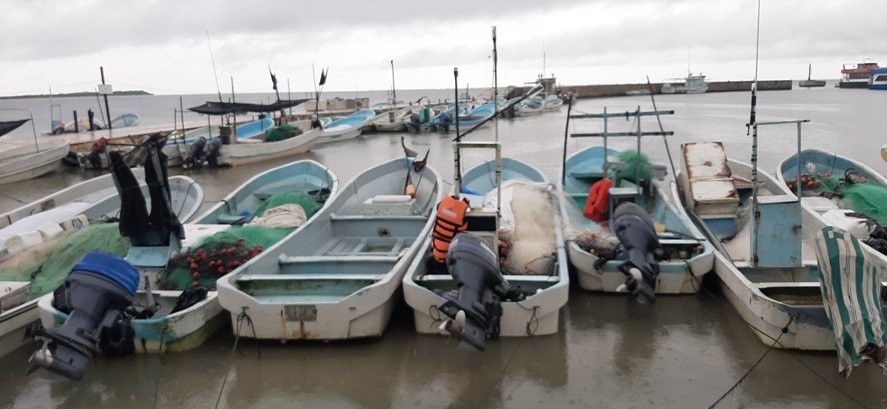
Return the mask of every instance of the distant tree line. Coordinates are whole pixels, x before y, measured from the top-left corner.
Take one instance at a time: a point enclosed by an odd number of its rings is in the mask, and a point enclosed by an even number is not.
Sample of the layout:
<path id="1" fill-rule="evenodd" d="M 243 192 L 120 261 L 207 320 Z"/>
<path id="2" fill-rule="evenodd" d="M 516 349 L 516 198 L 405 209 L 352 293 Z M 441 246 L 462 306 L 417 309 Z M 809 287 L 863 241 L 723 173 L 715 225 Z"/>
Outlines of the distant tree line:
<path id="1" fill-rule="evenodd" d="M 75 97 L 90 97 L 95 95 L 95 92 L 77 92 L 73 93 L 52 94 L 52 98 Z M 139 90 L 133 90 L 131 91 L 117 91 L 113 92 L 112 96 L 121 96 L 144 95 L 154 95 L 148 92 Z M 47 94 L 37 94 L 35 95 L 2 96 L 0 96 L 0 99 L 17 99 L 40 98 L 48 98 L 51 96 Z"/>

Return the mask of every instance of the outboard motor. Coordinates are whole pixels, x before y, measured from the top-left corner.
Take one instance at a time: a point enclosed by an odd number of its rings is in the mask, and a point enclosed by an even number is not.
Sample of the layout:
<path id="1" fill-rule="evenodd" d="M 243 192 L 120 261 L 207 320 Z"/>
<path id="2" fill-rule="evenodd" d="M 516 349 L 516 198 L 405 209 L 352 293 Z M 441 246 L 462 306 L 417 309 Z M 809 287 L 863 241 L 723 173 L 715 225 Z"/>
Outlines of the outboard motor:
<path id="1" fill-rule="evenodd" d="M 458 283 L 458 294 L 446 293 L 441 294 L 447 301 L 438 309 L 450 318 L 441 325 L 441 329 L 462 340 L 459 349 L 473 349 L 481 351 L 485 350 L 485 341 L 488 335 L 494 338 L 498 336 L 500 327 L 500 319 L 502 314 L 501 299 L 517 299 L 521 295 L 512 289 L 500 272 L 497 254 L 481 238 L 469 232 L 458 233 L 450 244 L 446 259 L 446 264 L 449 272 Z"/>
<path id="2" fill-rule="evenodd" d="M 215 168 L 219 166 L 218 159 L 221 155 L 222 142 L 220 138 L 215 138 L 209 143 L 208 151 L 206 156 L 208 163 L 210 167 Z"/>
<path id="3" fill-rule="evenodd" d="M 204 150 L 207 143 L 206 137 L 200 137 L 192 144 L 190 152 L 188 157 L 185 162 L 187 166 L 185 167 L 199 167 L 205 154 Z"/>
<path id="4" fill-rule="evenodd" d="M 132 304 L 139 282 L 139 275 L 137 270 L 125 260 L 111 253 L 93 251 L 84 256 L 68 275 L 64 283 L 54 294 L 53 306 L 60 311 L 68 310 L 69 317 L 61 326 L 38 330 L 33 337 L 43 343 L 42 347 L 31 356 L 31 360 L 40 366 L 74 380 L 81 380 L 87 365 L 95 353 L 103 331 L 112 327 L 118 321 L 124 309 Z"/>
<path id="5" fill-rule="evenodd" d="M 619 266 L 619 270 L 627 277 L 624 284 L 618 286 L 620 291 L 628 291 L 637 296 L 637 301 L 643 304 L 654 303 L 656 280 L 660 272 L 658 262 L 668 257 L 661 246 L 655 229 L 655 225 L 648 213 L 639 206 L 631 202 L 623 202 L 615 208 L 612 228 L 629 258 Z"/>

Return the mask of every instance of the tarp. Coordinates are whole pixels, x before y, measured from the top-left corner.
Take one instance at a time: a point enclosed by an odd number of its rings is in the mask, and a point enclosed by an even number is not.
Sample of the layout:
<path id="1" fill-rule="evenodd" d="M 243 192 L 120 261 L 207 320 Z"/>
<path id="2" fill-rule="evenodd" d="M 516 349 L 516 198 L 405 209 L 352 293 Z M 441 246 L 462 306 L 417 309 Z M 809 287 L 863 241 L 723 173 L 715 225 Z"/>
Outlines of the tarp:
<path id="1" fill-rule="evenodd" d="M 815 249 L 819 266 L 820 282 L 825 310 L 834 330 L 840 375 L 845 378 L 849 376 L 853 367 L 862 363 L 864 358 L 861 352 L 869 348 L 883 347 L 887 342 L 887 323 L 884 319 L 880 301 L 880 285 L 878 272 L 874 265 L 867 259 L 859 241 L 852 235 L 838 228 L 829 226 L 816 233 L 815 242 Z M 887 361 L 880 364 L 887 375 Z"/>
<path id="2" fill-rule="evenodd" d="M 206 101 L 206 103 L 200 106 L 189 108 L 190 111 L 210 115 L 223 115 L 235 113 L 252 112 L 274 112 L 299 105 L 309 100 L 307 99 L 299 99 L 297 100 L 283 100 L 270 104 L 235 103 Z"/>
<path id="3" fill-rule="evenodd" d="M 26 122 L 31 119 L 21 119 L 23 120 L 5 121 L 0 121 L 0 137 L 16 129 Z"/>

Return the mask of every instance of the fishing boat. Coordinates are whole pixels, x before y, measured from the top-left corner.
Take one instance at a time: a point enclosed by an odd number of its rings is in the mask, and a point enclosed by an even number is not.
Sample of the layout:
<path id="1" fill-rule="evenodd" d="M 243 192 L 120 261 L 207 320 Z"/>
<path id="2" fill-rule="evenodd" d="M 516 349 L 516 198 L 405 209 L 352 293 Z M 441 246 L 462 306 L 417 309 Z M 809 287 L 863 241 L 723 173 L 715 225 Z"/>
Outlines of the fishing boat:
<path id="1" fill-rule="evenodd" d="M 882 69 L 875 69 L 870 72 L 870 78 L 868 86 L 868 89 L 873 90 L 887 90 L 887 68 Z"/>
<path id="2" fill-rule="evenodd" d="M 529 116 L 538 114 L 542 113 L 542 112 L 545 107 L 545 101 L 537 97 L 535 97 L 526 99 L 517 105 L 515 116 Z"/>
<path id="3" fill-rule="evenodd" d="M 654 231 L 648 236 L 643 236 L 639 230 L 635 236 L 642 239 L 654 239 L 655 245 L 641 249 L 657 261 L 651 287 L 655 294 L 682 294 L 699 292 L 703 275 L 711 271 L 714 259 L 713 248 L 702 235 L 692 232 L 690 219 L 683 215 L 669 198 L 670 190 L 661 183 L 667 172 L 665 166 L 649 164 L 641 151 L 640 122 L 636 132 L 609 132 L 605 121 L 603 133 L 579 133 L 571 136 L 603 138 L 604 145 L 584 148 L 564 160 L 561 178 L 561 208 L 565 223 L 574 233 L 567 245 L 570 262 L 576 269 L 579 286 L 587 291 L 621 292 L 627 278 L 625 270 L 636 260 L 632 256 L 630 243 L 622 243 L 624 237 L 616 230 L 621 224 L 615 224 L 615 213 L 622 202 L 633 202 L 648 215 Z M 609 113 L 605 108 L 603 114 L 568 115 L 568 124 L 571 119 L 636 117 L 638 121 L 644 116 L 670 114 L 674 111 L 641 112 L 639 107 L 637 111 Z M 607 140 L 617 137 L 632 137 L 637 139 L 637 150 L 620 152 L 607 147 Z M 643 135 L 668 135 L 672 132 L 648 132 Z M 655 248 L 661 255 L 654 257 L 650 252 Z M 642 297 L 638 300 L 653 301 Z"/>
<path id="4" fill-rule="evenodd" d="M 481 238 L 485 247 L 491 249 L 495 265 L 500 266 L 500 256 L 510 246 L 511 257 L 502 257 L 501 279 L 510 290 L 497 293 L 495 300 L 484 297 L 478 300 L 479 305 L 501 308 L 501 316 L 490 316 L 489 326 L 478 324 L 480 335 L 474 337 L 452 334 L 468 340 L 473 348 L 484 350 L 482 338 L 503 336 L 514 337 L 549 335 L 558 332 L 559 311 L 567 302 L 569 287 L 568 265 L 560 219 L 549 178 L 537 168 L 523 161 L 506 157 L 499 160 L 486 161 L 466 171 L 462 178 L 463 193 L 453 197 L 469 198 L 470 208 L 465 215 L 466 231 Z M 476 273 L 466 266 L 462 272 L 449 270 L 447 265 L 436 260 L 432 253 L 433 235 L 428 235 L 422 242 L 419 253 L 404 278 L 404 298 L 413 311 L 416 332 L 427 334 L 452 333 L 440 330 L 439 325 L 452 321 L 464 306 L 474 300 L 460 295 L 457 289 L 476 285 L 468 274 Z M 500 279 L 491 274 L 479 277 L 497 283 Z M 528 214 L 549 215 L 551 219 L 537 220 Z M 485 143 L 466 144 L 461 146 L 478 147 Z M 497 202 L 504 210 L 500 220 Z M 497 183 L 497 176 L 501 166 L 501 183 Z M 499 151 L 498 143 L 488 143 L 492 147 Z M 457 327 L 468 326 L 463 319 Z M 500 185 L 502 201 L 498 199 Z"/>
<path id="5" fill-rule="evenodd" d="M 214 288 L 217 278 L 235 270 L 249 259 L 256 260 L 263 258 L 263 245 L 270 247 L 280 240 L 293 234 L 326 203 L 326 199 L 338 189 L 337 177 L 329 170 L 315 161 L 298 161 L 265 172 L 252 178 L 191 224 L 184 225 L 185 237 L 179 250 L 159 254 L 146 247 L 133 247 L 125 260 L 146 276 L 140 286 L 154 287 L 153 291 L 141 291 L 134 295 L 134 305 L 155 306 L 150 317 L 131 316 L 126 319 L 134 334 L 130 348 L 131 353 L 157 353 L 188 350 L 200 345 L 227 321 Z M 39 302 L 41 317 L 44 326 L 58 328 L 69 320 L 69 316 L 55 309 L 54 300 L 45 298 Z M 65 331 L 57 329 L 55 339 Z M 158 259 L 162 254 L 169 258 L 162 261 Z M 153 267 L 145 265 L 151 261 L 156 262 Z"/>
<path id="6" fill-rule="evenodd" d="M 847 88 L 851 89 L 858 88 L 867 88 L 870 81 L 872 71 L 881 67 L 872 59 L 866 58 L 860 63 L 853 63 L 843 64 L 841 72 L 841 77 L 837 85 L 840 88 Z"/>
<path id="7" fill-rule="evenodd" d="M 709 88 L 708 84 L 705 80 L 706 77 L 702 74 L 694 75 L 689 71 L 687 77 L 682 79 L 683 83 L 664 83 L 661 87 L 661 94 L 699 94 L 707 92 Z"/>
<path id="8" fill-rule="evenodd" d="M 52 171 L 59 166 L 60 160 L 68 154 L 69 143 L 67 139 L 38 140 L 34 129 L 34 143 L 21 140 L 10 140 L 0 141 L 0 184 L 6 184 L 36 178 Z M 2 127 L 3 134 L 10 132 L 30 120 L 33 127 L 33 121 L 29 118 L 25 120 L 5 121 Z"/>
<path id="9" fill-rule="evenodd" d="M 485 103 L 470 110 L 467 115 L 459 116 L 458 120 L 460 126 L 473 126 L 481 123 L 492 116 L 495 112 L 495 103 Z"/>
<path id="10" fill-rule="evenodd" d="M 716 141 L 683 145 L 683 167 L 677 178 L 681 191 L 674 189 L 673 194 L 681 199 L 689 214 L 696 219 L 710 241 L 720 247 L 715 256 L 714 270 L 722 284 L 723 293 L 744 320 L 755 329 L 755 334 L 763 343 L 780 348 L 810 350 L 835 350 L 835 336 L 823 306 L 815 251 L 812 238 L 819 229 L 817 224 L 811 222 L 811 213 L 802 211 L 802 200 L 783 183 L 755 166 L 728 158 L 721 144 Z M 751 213 L 759 219 L 757 223 L 750 222 Z M 775 123 L 757 123 L 763 125 Z"/>
<path id="11" fill-rule="evenodd" d="M 812 64 L 808 64 L 808 79 L 799 81 L 799 86 L 807 88 L 814 87 L 824 87 L 826 82 L 827 81 L 821 80 L 814 80 L 810 77 L 812 77 Z"/>
<path id="12" fill-rule="evenodd" d="M 560 109 L 563 104 L 563 100 L 557 95 L 548 95 L 544 97 L 543 102 L 544 103 L 543 110 L 548 111 L 556 110 Z"/>
<path id="13" fill-rule="evenodd" d="M 0 216 L 6 225 L 2 231 L 11 234 L 4 242 L 3 260 L 0 264 L 0 287 L 13 289 L 7 297 L 19 297 L 15 304 L 0 294 L 2 309 L 0 313 L 0 356 L 30 343 L 32 333 L 41 327 L 37 308 L 38 300 L 51 292 L 63 282 L 66 271 L 50 271 L 46 265 L 71 267 L 88 249 L 123 250 L 129 246 L 120 244 L 113 221 L 121 214 L 122 203 L 111 177 L 111 174 L 80 183 Z M 169 179 L 171 205 L 180 220 L 190 220 L 203 202 L 203 189 L 192 179 L 185 176 L 174 176 Z M 144 180 L 144 171 L 136 169 L 133 173 L 141 181 L 140 188 L 143 196 L 148 197 L 149 189 Z M 105 224 L 113 230 L 105 229 Z"/>
<path id="14" fill-rule="evenodd" d="M 295 233 L 265 251 L 267 256 L 251 260 L 235 272 L 218 279 L 217 286 L 222 307 L 229 312 L 236 336 L 283 341 L 305 339 L 331 340 L 382 336 L 399 298 L 398 290 L 407 268 L 420 250 L 420 245 L 430 232 L 433 222 L 432 214 L 441 196 L 442 181 L 436 170 L 413 158 L 397 158 L 371 167 L 348 182 L 330 202 Z M 252 328 L 235 324 L 244 319 L 250 320 Z"/>
<path id="15" fill-rule="evenodd" d="M 409 124 L 411 115 L 416 111 L 410 108 L 403 108 L 401 109 L 393 108 L 376 116 L 372 120 L 373 126 L 376 132 L 403 132 L 407 130 L 407 125 Z"/>
<path id="16" fill-rule="evenodd" d="M 318 144 L 327 143 L 355 138 L 361 134 L 362 128 L 369 124 L 376 115 L 375 111 L 368 109 L 362 109 L 346 117 L 333 121 L 324 127 L 320 135 L 315 142 Z"/>
<path id="17" fill-rule="evenodd" d="M 140 124 L 141 117 L 137 114 L 133 113 L 126 113 L 113 118 L 110 123 L 111 129 L 117 129 L 136 126 Z"/>

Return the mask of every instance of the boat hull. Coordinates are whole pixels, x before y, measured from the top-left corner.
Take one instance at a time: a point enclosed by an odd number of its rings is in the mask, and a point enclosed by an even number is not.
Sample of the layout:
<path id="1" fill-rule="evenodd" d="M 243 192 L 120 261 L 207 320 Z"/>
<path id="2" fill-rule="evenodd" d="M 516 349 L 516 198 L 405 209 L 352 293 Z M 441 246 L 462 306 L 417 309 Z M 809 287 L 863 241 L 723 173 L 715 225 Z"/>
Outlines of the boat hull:
<path id="1" fill-rule="evenodd" d="M 48 147 L 44 146 L 42 151 L 7 158 L 8 162 L 0 164 L 0 184 L 4 184 L 28 180 L 41 176 L 54 170 L 58 167 L 60 160 L 68 154 L 69 148 L 69 144 L 66 139 L 63 143 Z"/>

